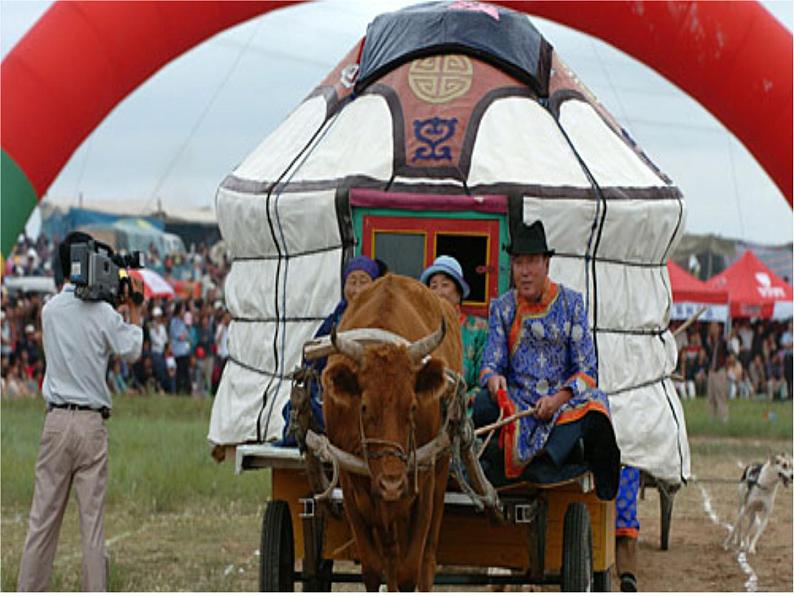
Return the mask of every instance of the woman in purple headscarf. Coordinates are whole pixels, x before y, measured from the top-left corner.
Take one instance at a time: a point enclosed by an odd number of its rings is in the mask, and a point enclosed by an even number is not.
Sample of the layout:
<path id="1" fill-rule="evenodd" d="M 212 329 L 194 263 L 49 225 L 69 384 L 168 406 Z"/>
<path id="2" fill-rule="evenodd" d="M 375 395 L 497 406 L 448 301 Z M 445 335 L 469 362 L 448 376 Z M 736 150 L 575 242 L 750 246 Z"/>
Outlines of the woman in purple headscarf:
<path id="1" fill-rule="evenodd" d="M 344 266 L 342 280 L 342 298 L 333 311 L 323 322 L 315 334 L 314 338 L 329 335 L 333 327 L 338 325 L 348 305 L 360 292 L 389 270 L 381 260 L 373 260 L 364 255 L 353 258 Z M 310 384 L 312 415 L 324 433 L 324 423 L 322 407 L 319 399 L 320 395 L 319 378 L 326 365 L 327 358 L 322 358 L 311 362 L 310 366 L 317 372 L 316 378 Z M 282 446 L 296 446 L 295 437 L 289 434 L 289 423 L 291 412 L 291 402 L 287 401 L 282 411 L 285 421 L 282 441 L 278 444 Z M 310 364 L 304 361 L 303 366 Z"/>

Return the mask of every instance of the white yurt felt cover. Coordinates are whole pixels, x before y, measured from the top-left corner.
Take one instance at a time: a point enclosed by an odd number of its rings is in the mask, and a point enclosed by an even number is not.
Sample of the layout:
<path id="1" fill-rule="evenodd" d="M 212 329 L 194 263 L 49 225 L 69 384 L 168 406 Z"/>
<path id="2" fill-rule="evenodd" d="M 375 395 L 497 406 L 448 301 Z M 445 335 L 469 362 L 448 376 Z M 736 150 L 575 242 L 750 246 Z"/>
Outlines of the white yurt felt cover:
<path id="1" fill-rule="evenodd" d="M 586 89 L 523 15 L 488 5 L 431 3 L 378 17 L 369 27 L 366 37 L 260 146 L 221 184 L 215 201 L 219 224 L 234 262 L 224 290 L 233 319 L 230 332 L 230 356 L 213 407 L 208 439 L 215 446 L 281 439 L 284 423 L 281 412 L 290 392 L 288 374 L 300 364 L 301 348 L 341 298 L 341 269 L 356 245 L 349 200 L 350 188 L 431 194 L 505 195 L 510 198 L 509 221 L 543 219 L 550 245 L 558 251 L 551 264 L 551 277 L 584 294 L 599 359 L 599 383 L 609 396 L 623 463 L 637 466 L 668 482 L 680 483 L 690 476 L 688 441 L 682 409 L 670 377 L 676 366 L 675 340 L 667 329 L 672 302 L 666 262 L 684 230 L 685 206 L 680 192 Z M 439 31 L 416 30 L 416 22 L 439 26 Z M 468 39 L 456 39 L 456 31 L 467 31 Z M 425 10 L 438 17 L 416 19 Z"/>

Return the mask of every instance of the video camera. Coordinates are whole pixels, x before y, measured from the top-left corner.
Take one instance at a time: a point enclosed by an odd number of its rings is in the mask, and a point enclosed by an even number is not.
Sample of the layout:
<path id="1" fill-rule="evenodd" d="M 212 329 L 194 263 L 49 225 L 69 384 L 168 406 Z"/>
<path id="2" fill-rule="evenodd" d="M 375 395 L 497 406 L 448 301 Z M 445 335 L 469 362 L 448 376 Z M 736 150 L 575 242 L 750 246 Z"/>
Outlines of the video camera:
<path id="1" fill-rule="evenodd" d="M 143 255 L 138 251 L 133 251 L 129 254 L 117 254 L 107 245 L 94 239 L 70 245 L 70 280 L 75 286 L 75 295 L 82 300 L 91 301 L 105 301 L 115 306 L 130 295 L 136 304 L 142 304 L 144 296 L 141 292 L 134 291 L 127 269 L 139 269 L 144 267 Z"/>

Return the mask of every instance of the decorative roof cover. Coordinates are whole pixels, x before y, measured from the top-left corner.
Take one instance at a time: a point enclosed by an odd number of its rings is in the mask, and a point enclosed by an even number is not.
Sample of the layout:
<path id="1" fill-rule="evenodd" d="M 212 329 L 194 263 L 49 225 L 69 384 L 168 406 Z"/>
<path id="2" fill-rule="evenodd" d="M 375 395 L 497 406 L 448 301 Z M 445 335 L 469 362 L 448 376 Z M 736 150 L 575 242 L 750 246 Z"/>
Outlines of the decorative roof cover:
<path id="1" fill-rule="evenodd" d="M 529 86 L 541 97 L 547 96 L 552 47 L 533 26 L 526 15 L 488 4 L 462 1 L 451 2 L 428 2 L 378 16 L 368 27 L 360 67 L 359 77 L 355 87 L 357 93 L 390 70 L 403 63 L 422 57 L 450 53 L 467 54 L 493 64 Z"/>

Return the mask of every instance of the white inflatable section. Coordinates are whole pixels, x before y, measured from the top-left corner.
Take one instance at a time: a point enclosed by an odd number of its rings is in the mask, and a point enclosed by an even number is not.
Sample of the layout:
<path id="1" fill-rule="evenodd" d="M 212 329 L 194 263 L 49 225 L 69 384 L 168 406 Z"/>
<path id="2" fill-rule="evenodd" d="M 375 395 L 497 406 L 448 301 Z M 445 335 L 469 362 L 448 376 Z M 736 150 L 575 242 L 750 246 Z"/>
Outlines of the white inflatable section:
<path id="1" fill-rule="evenodd" d="M 263 395 L 270 378 L 261 374 L 240 366 L 229 359 L 226 364 L 218 390 L 213 403 L 207 440 L 216 445 L 234 445 L 257 440 L 257 420 L 264 424 L 266 415 L 261 417 Z"/>
<path id="2" fill-rule="evenodd" d="M 498 183 L 514 183 L 589 188 L 590 185 L 552 115 L 535 101 L 525 97 L 510 97 L 494 101 L 487 109 L 481 120 L 472 152 L 468 186 Z"/>
<path id="3" fill-rule="evenodd" d="M 676 364 L 677 352 L 675 341 L 669 332 L 660 335 L 634 335 L 618 333 L 600 332 L 598 336 L 599 362 L 599 385 L 606 393 L 621 392 L 654 381 L 673 372 Z"/>
<path id="4" fill-rule="evenodd" d="M 220 187 L 216 195 L 216 215 L 220 231 L 230 255 L 234 258 L 259 257 L 276 253 L 275 244 L 267 227 L 267 202 L 264 195 L 255 195 L 236 192 Z M 258 233 L 252 235 L 246 226 L 246 222 L 258 222 L 260 226 Z"/>
<path id="5" fill-rule="evenodd" d="M 229 360 L 214 402 L 208 439 L 217 444 L 236 444 L 250 440 L 257 440 L 257 419 L 260 423 L 265 441 L 273 441 L 281 438 L 284 424 L 282 411 L 290 392 L 290 380 L 282 378 L 291 372 L 300 364 L 303 344 L 306 338 L 312 337 L 320 322 L 280 323 L 277 339 L 279 362 L 275 361 L 272 339 L 276 333 L 275 323 L 259 323 L 235 322 L 231 329 L 229 346 L 230 354 L 234 360 Z M 242 361 L 244 366 L 238 365 L 236 361 Z M 263 398 L 267 390 L 267 401 Z"/>
<path id="6" fill-rule="evenodd" d="M 300 364 L 303 344 L 316 330 L 341 297 L 340 279 L 342 259 L 342 249 L 335 208 L 335 190 L 273 194 L 270 199 L 269 225 L 266 195 L 237 193 L 221 187 L 217 197 L 217 209 L 220 228 L 234 262 L 226 279 L 225 292 L 226 304 L 235 319 L 230 327 L 229 340 L 230 357 L 213 405 L 208 438 L 214 444 L 238 444 L 257 439 L 258 423 L 267 442 L 280 439 L 283 427 L 281 412 L 290 392 L 290 381 L 282 379 Z"/>
<path id="7" fill-rule="evenodd" d="M 273 223 L 279 248 L 282 254 L 286 252 L 290 254 L 320 250 L 338 245 L 340 241 L 335 209 L 335 189 L 323 191 L 273 194 L 270 199 L 270 218 Z M 279 253 L 269 228 L 266 195 L 254 195 L 232 191 L 221 187 L 216 198 L 216 210 L 219 227 L 229 252 L 235 258 L 279 257 Z M 306 220 L 311 221 L 312 234 L 306 234 Z"/>
<path id="8" fill-rule="evenodd" d="M 623 139 L 619 138 L 603 120 L 592 106 L 586 102 L 577 100 L 568 100 L 563 103 L 560 109 L 560 123 L 568 135 L 574 147 L 585 163 L 598 184 L 603 187 L 613 186 L 624 187 L 663 187 L 667 184 L 654 173 L 626 143 Z"/>
<path id="9" fill-rule="evenodd" d="M 595 318 L 599 358 L 599 386 L 609 395 L 623 461 L 650 471 L 659 478 L 675 483 L 689 475 L 689 452 L 683 413 L 673 384 L 663 379 L 675 370 L 677 359 L 676 342 L 669 331 L 657 332 L 668 327 L 672 302 L 670 283 L 665 263 L 669 252 L 683 233 L 685 213 L 683 203 L 676 200 L 608 200 L 604 219 L 603 205 L 591 200 L 547 200 L 524 196 L 523 219 L 528 224 L 540 219 L 544 221 L 549 246 L 560 253 L 551 260 L 550 277 L 582 293 L 588 301 L 589 322 L 593 327 Z M 596 248 L 591 231 L 597 216 L 604 221 L 593 280 L 592 262 L 583 258 Z"/>
<path id="10" fill-rule="evenodd" d="M 658 478 L 678 484 L 682 475 L 685 479 L 690 477 L 690 454 L 683 411 L 670 379 L 663 382 L 635 390 L 616 394 L 609 396 L 611 410 L 618 443 L 621 449 L 622 462 L 651 472 Z M 636 407 L 639 402 L 643 407 Z"/>
<path id="11" fill-rule="evenodd" d="M 568 287 L 581 292 L 586 303 L 590 324 L 592 327 L 592 314 L 593 310 L 592 299 L 592 295 L 588 295 L 586 291 L 588 284 L 588 273 L 583 259 L 556 255 L 551 259 L 549 275 L 551 279 Z M 549 247 L 553 245 L 549 241 Z"/>
<path id="12" fill-rule="evenodd" d="M 602 239 L 598 249 L 598 257 L 640 264 L 665 265 L 672 247 L 678 243 L 684 231 L 686 214 L 683 201 L 675 199 L 656 199 L 652 200 L 609 200 L 602 233 Z"/>
<path id="13" fill-rule="evenodd" d="M 385 99 L 378 95 L 364 95 L 347 104 L 319 136 L 315 145 L 299 163 L 296 171 L 290 175 L 290 181 L 333 180 L 341 176 L 363 175 L 378 179 L 387 180 L 391 177 L 393 162 L 393 142 L 391 113 Z"/>
<path id="14" fill-rule="evenodd" d="M 261 322 L 235 321 L 230 331 L 229 350 L 231 355 L 244 366 L 275 375 L 289 374 L 300 363 L 303 343 L 306 339 L 312 337 L 321 321 L 295 322 Z M 276 362 L 276 353 L 273 348 L 273 339 L 277 334 L 278 362 Z"/>
<path id="15" fill-rule="evenodd" d="M 328 306 L 329 297 L 339 298 L 339 281 L 341 274 L 341 249 L 292 258 L 287 262 L 282 261 L 279 279 L 279 293 L 288 295 L 290 300 L 279 300 L 278 305 L 279 318 L 312 317 L 323 319 L 334 308 L 335 301 Z M 273 290 L 276 280 L 278 262 L 274 260 L 261 261 L 236 261 L 227 277 L 225 290 L 227 306 L 236 316 L 248 319 L 272 319 L 277 316 Z M 307 279 L 312 280 L 313 284 L 307 285 Z"/>
<path id="16" fill-rule="evenodd" d="M 303 103 L 243 161 L 233 174 L 239 178 L 261 182 L 271 182 L 277 180 L 295 157 L 303 148 L 322 125 L 326 117 L 327 105 L 325 98 L 321 96 L 316 96 L 307 100 Z"/>
<path id="17" fill-rule="evenodd" d="M 656 331 L 667 325 L 671 303 L 669 285 L 664 284 L 662 267 L 649 268 L 628 266 L 617 263 L 597 262 L 595 267 L 597 290 L 606 297 L 598 300 L 598 326 L 605 329 L 625 331 Z M 616 300 L 614 296 L 619 296 L 621 300 Z"/>
<path id="18" fill-rule="evenodd" d="M 562 199 L 546 200 L 536 197 L 524 197 L 523 218 L 525 222 L 543 221 L 547 237 L 547 244 L 558 253 L 578 255 L 584 255 L 588 252 L 591 239 L 590 231 L 600 208 L 598 202 L 575 199 Z M 587 234 L 581 231 L 587 229 Z"/>

